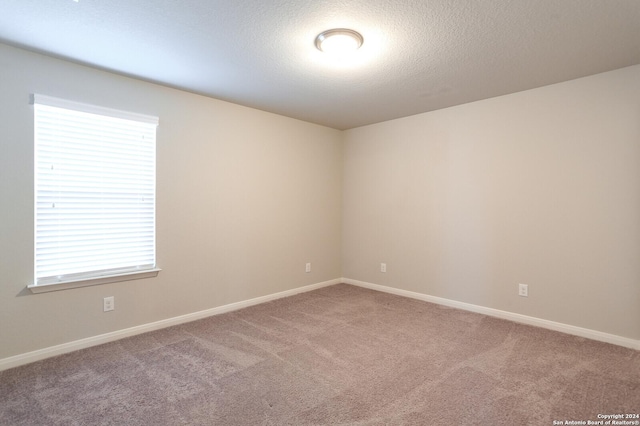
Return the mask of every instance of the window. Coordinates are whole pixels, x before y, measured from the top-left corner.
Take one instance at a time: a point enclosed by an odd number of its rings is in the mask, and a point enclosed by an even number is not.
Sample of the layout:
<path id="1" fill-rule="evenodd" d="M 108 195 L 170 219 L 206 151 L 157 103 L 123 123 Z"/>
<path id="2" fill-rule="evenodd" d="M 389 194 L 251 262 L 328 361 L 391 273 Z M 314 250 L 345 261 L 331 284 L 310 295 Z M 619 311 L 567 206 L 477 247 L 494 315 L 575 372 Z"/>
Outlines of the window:
<path id="1" fill-rule="evenodd" d="M 34 95 L 35 165 L 35 282 L 28 287 L 34 292 L 54 290 L 157 275 L 155 245 L 155 142 L 158 118 L 72 102 L 40 95 Z"/>

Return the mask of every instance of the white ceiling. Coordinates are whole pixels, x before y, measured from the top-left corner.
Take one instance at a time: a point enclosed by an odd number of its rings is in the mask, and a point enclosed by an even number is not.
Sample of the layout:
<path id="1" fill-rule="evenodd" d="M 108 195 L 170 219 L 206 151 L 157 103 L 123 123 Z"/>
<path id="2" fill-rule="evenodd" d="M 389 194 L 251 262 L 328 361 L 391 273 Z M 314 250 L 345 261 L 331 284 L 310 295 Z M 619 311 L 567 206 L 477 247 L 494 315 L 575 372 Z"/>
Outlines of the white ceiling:
<path id="1" fill-rule="evenodd" d="M 640 63 L 640 0 L 233 0 L 0 0 L 0 41 L 150 81 L 340 129 L 346 129 L 546 85 Z M 316 34 L 334 27 L 347 27 L 361 32 L 365 44 L 346 64 L 333 64 L 313 46 Z"/>

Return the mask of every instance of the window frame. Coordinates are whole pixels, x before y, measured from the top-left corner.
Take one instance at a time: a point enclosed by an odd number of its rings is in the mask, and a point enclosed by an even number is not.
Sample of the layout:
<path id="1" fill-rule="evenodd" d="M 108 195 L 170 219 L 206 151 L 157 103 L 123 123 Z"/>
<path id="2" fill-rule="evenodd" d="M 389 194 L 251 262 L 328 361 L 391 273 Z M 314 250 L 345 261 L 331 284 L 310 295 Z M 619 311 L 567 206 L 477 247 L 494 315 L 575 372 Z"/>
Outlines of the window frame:
<path id="1" fill-rule="evenodd" d="M 72 275 L 53 281 L 49 279 L 38 282 L 36 257 L 38 230 L 36 221 L 38 216 L 38 180 L 38 170 L 34 168 L 34 270 L 34 278 L 33 283 L 27 286 L 32 293 L 37 293 L 69 289 L 138 279 L 149 278 L 157 276 L 161 269 L 157 267 L 157 247 L 156 234 L 157 230 L 156 217 L 156 202 L 157 190 L 155 184 L 157 177 L 156 160 L 157 134 L 154 129 L 153 164 L 153 213 L 152 217 L 153 229 L 153 241 L 151 245 L 153 249 L 153 265 L 143 268 L 129 267 L 124 270 L 119 270 L 115 268 L 110 268 L 106 270 L 96 269 L 82 273 L 77 276 Z M 32 94 L 29 102 L 33 105 L 34 153 L 34 167 L 37 167 L 37 139 L 36 104 L 46 106 L 84 113 L 95 114 L 100 116 L 133 121 L 147 125 L 157 126 L 160 121 L 157 117 L 108 108 L 37 94 Z"/>

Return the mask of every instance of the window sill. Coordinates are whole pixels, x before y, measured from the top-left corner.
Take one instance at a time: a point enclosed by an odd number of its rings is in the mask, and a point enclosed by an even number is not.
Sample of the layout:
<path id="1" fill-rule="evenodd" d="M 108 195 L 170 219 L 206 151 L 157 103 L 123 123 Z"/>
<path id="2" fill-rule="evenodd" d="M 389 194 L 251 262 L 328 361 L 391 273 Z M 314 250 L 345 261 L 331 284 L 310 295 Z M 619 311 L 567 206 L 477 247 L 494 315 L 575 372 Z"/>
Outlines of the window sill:
<path id="1" fill-rule="evenodd" d="M 127 273 L 100 277 L 88 279 L 83 279 L 72 281 L 66 281 L 39 285 L 35 284 L 28 285 L 27 288 L 33 293 L 41 293 L 84 287 L 117 282 L 156 277 L 161 270 L 161 269 L 156 268 L 154 269 Z"/>

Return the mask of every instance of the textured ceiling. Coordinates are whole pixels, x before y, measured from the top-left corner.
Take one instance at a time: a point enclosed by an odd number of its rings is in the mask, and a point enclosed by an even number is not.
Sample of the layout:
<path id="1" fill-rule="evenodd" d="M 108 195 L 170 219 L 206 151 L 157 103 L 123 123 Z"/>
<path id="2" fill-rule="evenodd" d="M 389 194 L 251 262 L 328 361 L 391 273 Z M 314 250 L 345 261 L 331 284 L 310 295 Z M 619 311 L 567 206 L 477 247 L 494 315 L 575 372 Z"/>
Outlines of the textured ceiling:
<path id="1" fill-rule="evenodd" d="M 150 81 L 340 129 L 346 129 L 546 85 L 640 63 L 640 0 L 361 0 L 181 0 L 47 0 L 0 0 L 0 41 Z M 348 26 L 364 35 L 364 46 L 345 64 L 332 63 L 314 47 L 314 38 L 322 30 Z"/>

